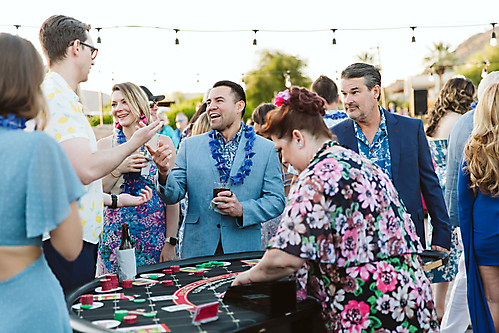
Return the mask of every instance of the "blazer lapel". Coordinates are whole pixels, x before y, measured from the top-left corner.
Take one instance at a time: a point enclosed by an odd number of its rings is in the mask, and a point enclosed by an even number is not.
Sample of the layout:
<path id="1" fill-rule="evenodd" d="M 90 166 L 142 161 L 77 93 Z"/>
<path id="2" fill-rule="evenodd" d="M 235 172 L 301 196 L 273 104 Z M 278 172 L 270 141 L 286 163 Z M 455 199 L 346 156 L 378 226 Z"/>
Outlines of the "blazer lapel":
<path id="1" fill-rule="evenodd" d="M 402 135 L 398 122 L 397 117 L 386 111 L 384 111 L 385 117 L 386 118 L 388 135 L 391 165 L 392 178 L 394 185 L 398 177 L 401 156 L 400 152 L 401 148 Z"/>
<path id="2" fill-rule="evenodd" d="M 345 125 L 344 145 L 348 147 L 357 153 L 359 153 L 359 149 L 357 139 L 355 134 L 354 125 L 354 121 L 350 119 L 348 119 L 343 122 Z"/>

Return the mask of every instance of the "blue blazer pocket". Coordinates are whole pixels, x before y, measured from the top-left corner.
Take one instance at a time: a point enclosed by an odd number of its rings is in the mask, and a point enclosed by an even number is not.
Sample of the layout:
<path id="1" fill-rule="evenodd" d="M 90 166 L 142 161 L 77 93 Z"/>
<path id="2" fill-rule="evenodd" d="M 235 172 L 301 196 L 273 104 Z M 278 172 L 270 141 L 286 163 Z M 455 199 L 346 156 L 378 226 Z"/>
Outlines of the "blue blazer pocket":
<path id="1" fill-rule="evenodd" d="M 187 214 L 184 220 L 184 223 L 189 223 L 194 224 L 198 222 L 199 220 L 199 215 L 189 214 Z"/>

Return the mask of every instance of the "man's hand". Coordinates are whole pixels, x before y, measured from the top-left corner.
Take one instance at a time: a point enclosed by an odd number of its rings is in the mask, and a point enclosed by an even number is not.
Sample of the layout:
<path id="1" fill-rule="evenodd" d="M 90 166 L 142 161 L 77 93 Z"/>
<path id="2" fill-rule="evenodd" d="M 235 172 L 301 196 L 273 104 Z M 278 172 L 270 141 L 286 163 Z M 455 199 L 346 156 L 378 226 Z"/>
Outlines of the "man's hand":
<path id="1" fill-rule="evenodd" d="M 449 250 L 437 245 L 432 245 L 431 248 L 433 250 L 441 251 L 447 253 L 448 255 L 449 251 Z"/>
<path id="2" fill-rule="evenodd" d="M 235 194 L 230 191 L 223 191 L 218 194 L 218 196 L 213 199 L 213 201 L 221 204 L 217 204 L 217 208 L 221 211 L 233 217 L 241 217 L 243 214 L 243 209 L 242 205 L 238 200 Z"/>
<path id="3" fill-rule="evenodd" d="M 143 204 L 147 202 L 152 198 L 153 190 L 147 186 L 146 187 L 146 188 L 141 190 L 141 192 L 139 196 L 133 196 L 129 194 L 123 193 L 119 195 L 118 194 L 118 198 L 117 207 L 121 207 L 136 206 Z"/>
<path id="4" fill-rule="evenodd" d="M 172 245 L 168 243 L 165 243 L 162 249 L 160 256 L 160 262 L 162 262 L 176 260 L 176 258 L 175 247 Z"/>
<path id="5" fill-rule="evenodd" d="M 140 172 L 142 168 L 147 166 L 147 159 L 142 155 L 137 153 L 131 155 L 124 160 L 115 170 L 114 174 L 118 173 L 120 175 L 125 173 L 134 172 Z"/>
<path id="6" fill-rule="evenodd" d="M 156 164 L 158 171 L 160 175 L 160 184 L 164 184 L 168 175 L 169 169 L 169 163 L 172 156 L 172 152 L 169 145 L 164 145 L 160 140 L 157 151 L 147 144 L 146 147 L 151 155 L 154 163 Z"/>
<path id="7" fill-rule="evenodd" d="M 143 123 L 139 122 L 139 126 L 137 126 L 137 130 L 132 136 L 129 142 L 133 142 L 133 145 L 137 148 L 141 147 L 141 146 L 149 141 L 163 126 L 163 122 L 158 120 L 157 120 L 146 126 Z"/>

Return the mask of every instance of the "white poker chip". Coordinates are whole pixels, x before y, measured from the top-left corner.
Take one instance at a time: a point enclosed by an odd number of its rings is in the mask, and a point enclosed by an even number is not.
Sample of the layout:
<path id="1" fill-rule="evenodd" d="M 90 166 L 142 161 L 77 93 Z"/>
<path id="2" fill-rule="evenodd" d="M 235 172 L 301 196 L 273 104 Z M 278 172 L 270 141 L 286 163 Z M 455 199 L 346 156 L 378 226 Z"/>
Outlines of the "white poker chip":
<path id="1" fill-rule="evenodd" d="M 92 307 L 89 309 L 88 310 L 96 309 L 101 307 L 104 306 L 104 303 L 100 302 L 93 302 Z M 80 310 L 82 305 L 81 303 L 77 303 L 79 304 L 74 304 L 72 307 L 73 309 Z"/>
<path id="2" fill-rule="evenodd" d="M 92 324 L 102 327 L 107 328 L 113 328 L 118 327 L 121 323 L 120 321 L 116 320 L 100 320 L 96 321 L 93 321 Z"/>

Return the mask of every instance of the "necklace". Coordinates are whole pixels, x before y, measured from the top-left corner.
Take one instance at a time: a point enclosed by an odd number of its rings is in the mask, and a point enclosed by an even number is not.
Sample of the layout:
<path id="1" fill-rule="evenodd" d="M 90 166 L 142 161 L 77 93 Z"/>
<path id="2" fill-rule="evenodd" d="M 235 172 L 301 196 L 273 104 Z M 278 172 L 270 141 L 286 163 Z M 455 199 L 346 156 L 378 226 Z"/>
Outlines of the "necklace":
<path id="1" fill-rule="evenodd" d="M 5 116 L 0 115 L 0 127 L 3 127 L 11 129 L 22 129 L 26 128 L 26 120 L 23 118 L 18 118 L 13 114 L 8 114 Z"/>
<path id="2" fill-rule="evenodd" d="M 210 138 L 209 144 L 210 146 L 212 158 L 217 162 L 216 166 L 220 173 L 222 182 L 227 183 L 230 178 L 235 185 L 239 183 L 244 184 L 244 179 L 250 174 L 253 163 L 251 159 L 255 154 L 252 150 L 256 135 L 252 127 L 241 123 L 244 131 L 244 135 L 247 139 L 245 147 L 245 156 L 242 164 L 235 176 L 230 177 L 230 171 L 226 166 L 227 164 L 227 160 L 220 151 L 221 147 L 220 142 L 217 140 L 215 130 L 211 130 L 208 134 Z"/>

